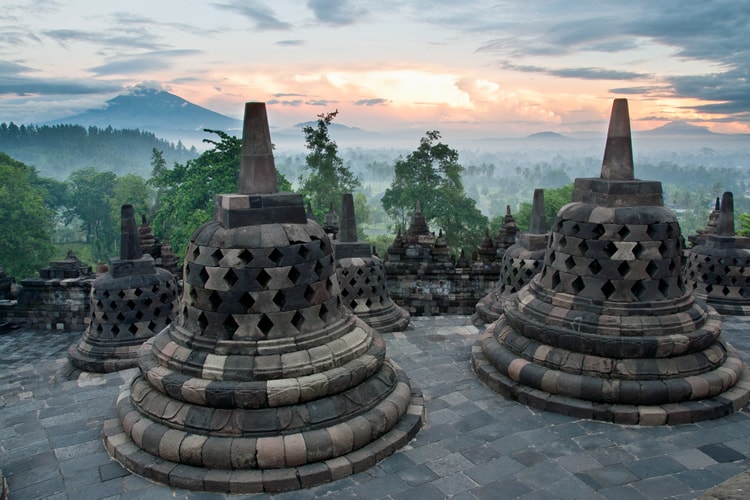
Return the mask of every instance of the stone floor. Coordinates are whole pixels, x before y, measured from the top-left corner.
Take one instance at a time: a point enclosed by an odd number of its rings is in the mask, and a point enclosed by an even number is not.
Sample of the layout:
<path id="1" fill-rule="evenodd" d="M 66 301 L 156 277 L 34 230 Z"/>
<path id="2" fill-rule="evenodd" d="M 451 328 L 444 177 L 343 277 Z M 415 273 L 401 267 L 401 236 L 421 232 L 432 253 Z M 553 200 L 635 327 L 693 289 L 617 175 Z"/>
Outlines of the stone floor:
<path id="1" fill-rule="evenodd" d="M 463 315 L 412 319 L 412 325 L 405 333 L 385 334 L 389 354 L 423 390 L 427 407 L 427 424 L 412 443 L 366 472 L 308 490 L 278 494 L 272 498 L 383 498 L 417 500 L 450 497 L 458 499 L 543 498 L 626 499 L 697 498 L 729 478 L 741 477 L 750 464 L 750 412 L 745 411 L 714 421 L 670 427 L 642 428 L 580 420 L 534 410 L 505 399 L 484 387 L 471 372 L 468 354 L 479 333 Z M 113 418 L 117 389 L 134 375 L 135 369 L 104 375 L 76 373 L 67 381 L 65 350 L 81 333 L 35 332 L 20 329 L 0 336 L 0 469 L 7 479 L 11 499 L 70 499 L 239 498 L 235 496 L 174 490 L 129 473 L 109 458 L 99 437 L 104 421 Z M 725 338 L 741 351 L 745 360 L 750 361 L 750 319 L 731 317 L 725 319 Z M 719 494 L 713 489 L 711 498 L 730 498 Z"/>

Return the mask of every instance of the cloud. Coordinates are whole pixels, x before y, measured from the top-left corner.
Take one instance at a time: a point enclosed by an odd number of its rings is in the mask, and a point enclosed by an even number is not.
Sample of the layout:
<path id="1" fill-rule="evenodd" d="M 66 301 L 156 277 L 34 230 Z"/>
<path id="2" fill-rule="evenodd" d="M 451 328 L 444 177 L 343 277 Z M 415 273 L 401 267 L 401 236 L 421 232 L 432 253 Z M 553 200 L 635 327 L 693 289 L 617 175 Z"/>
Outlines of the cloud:
<path id="1" fill-rule="evenodd" d="M 168 51 L 157 51 L 135 56 L 123 57 L 117 57 L 105 64 L 89 68 L 88 70 L 99 76 L 106 75 L 138 75 L 170 67 L 172 58 L 191 56 L 202 53 L 197 50 L 170 50 Z"/>
<path id="2" fill-rule="evenodd" d="M 29 74 L 38 73 L 37 69 L 10 61 L 0 61 L 0 95 L 28 95 L 43 94 L 66 95 L 77 95 L 93 93 L 111 92 L 121 89 L 121 85 L 112 82 L 87 79 L 70 79 L 48 78 L 29 76 Z"/>
<path id="3" fill-rule="evenodd" d="M 289 30 L 291 25 L 278 19 L 272 10 L 258 1 L 248 0 L 242 1 L 237 0 L 227 3 L 214 3 L 213 5 L 218 8 L 235 12 L 255 22 L 255 28 L 259 30 Z"/>
<path id="4" fill-rule="evenodd" d="M 372 98 L 368 99 L 363 99 L 355 101 L 354 104 L 358 106 L 370 106 L 387 105 L 391 102 L 386 99 L 378 98 Z"/>
<path id="5" fill-rule="evenodd" d="M 300 46 L 305 44 L 306 43 L 302 40 L 282 40 L 275 42 L 275 45 L 284 46 Z"/>
<path id="6" fill-rule="evenodd" d="M 62 46 L 66 47 L 73 42 L 86 42 L 111 47 L 121 47 L 157 50 L 165 48 L 166 46 L 157 42 L 155 37 L 154 37 L 144 29 L 135 29 L 124 34 L 118 35 L 107 32 L 102 32 L 68 29 L 45 30 L 40 34 L 54 40 Z"/>
<path id="7" fill-rule="evenodd" d="M 301 99 L 289 100 L 271 99 L 267 101 L 267 105 L 277 105 L 294 107 L 298 107 L 304 104 Z"/>
<path id="8" fill-rule="evenodd" d="M 529 65 L 515 65 L 506 61 L 500 64 L 503 68 L 521 72 L 536 73 L 540 73 L 565 78 L 576 78 L 590 80 L 632 80 L 637 79 L 650 78 L 652 75 L 637 72 L 613 70 L 602 68 L 586 67 L 564 68 L 555 69 Z"/>
<path id="9" fill-rule="evenodd" d="M 356 3 L 348 0 L 308 0 L 307 5 L 313 12 L 317 20 L 325 24 L 334 25 L 346 25 L 354 23 L 357 19 L 367 14 L 367 9 L 357 6 Z"/>

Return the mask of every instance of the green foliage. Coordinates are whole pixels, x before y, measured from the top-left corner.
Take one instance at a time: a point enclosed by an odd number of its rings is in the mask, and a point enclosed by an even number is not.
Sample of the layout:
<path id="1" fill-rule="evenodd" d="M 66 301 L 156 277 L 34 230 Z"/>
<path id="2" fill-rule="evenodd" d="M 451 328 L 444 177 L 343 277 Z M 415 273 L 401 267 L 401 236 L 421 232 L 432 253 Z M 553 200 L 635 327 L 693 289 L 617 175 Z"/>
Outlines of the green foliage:
<path id="1" fill-rule="evenodd" d="M 9 276 L 13 276 L 18 280 L 36 275 L 39 268 L 48 265 L 53 249 L 50 239 L 53 226 L 53 212 L 45 206 L 45 200 L 48 196 L 35 169 L 15 160 L 0 152 L 0 228 L 0 262 Z"/>
<path id="2" fill-rule="evenodd" d="M 98 170 L 115 172 L 119 175 L 134 173 L 144 176 L 149 176 L 149 160 L 152 150 L 156 148 L 164 152 L 167 162 L 186 161 L 197 156 L 197 151 L 193 148 L 188 150 L 180 142 L 176 145 L 156 137 L 153 133 L 138 130 L 89 127 L 68 124 L 49 126 L 19 125 L 2 122 L 0 126 L 0 150 L 18 160 L 30 165 L 35 165 L 40 174 L 62 180 L 83 166 L 96 166 Z"/>
<path id="3" fill-rule="evenodd" d="M 199 226 L 212 219 L 215 195 L 225 193 L 236 193 L 241 160 L 241 139 L 227 134 L 221 131 L 205 130 L 218 136 L 218 140 L 203 139 L 214 146 L 193 160 L 189 160 L 185 165 L 176 163 L 172 169 L 166 169 L 160 161 L 160 156 L 155 153 L 153 159 L 154 175 L 148 183 L 157 189 L 159 202 L 152 226 L 156 235 L 163 238 L 168 238 L 176 255 L 182 256 L 186 249 L 191 235 Z M 282 175 L 278 174 L 279 191 L 291 191 L 290 183 Z"/>
<path id="4" fill-rule="evenodd" d="M 550 228 L 560 208 L 571 201 L 574 183 L 569 184 L 558 188 L 549 189 L 544 187 L 544 210 L 548 228 Z M 518 211 L 514 216 L 517 225 L 521 231 L 528 231 L 530 225 L 532 206 L 532 202 L 522 202 Z M 494 232 L 502 225 L 504 214 L 492 218 L 491 226 Z"/>
<path id="5" fill-rule="evenodd" d="M 361 186 L 361 182 L 344 164 L 338 153 L 337 144 L 329 136 L 328 127 L 339 112 L 335 111 L 331 113 L 318 115 L 317 127 L 307 126 L 303 128 L 306 144 L 306 148 L 310 151 L 306 157 L 305 176 L 300 176 L 300 182 L 301 190 L 311 204 L 315 215 L 318 220 L 323 220 L 331 204 L 339 214 L 343 194 L 352 193 Z M 357 222 L 364 222 L 365 213 L 357 213 Z"/>
<path id="6" fill-rule="evenodd" d="M 90 167 L 85 169 L 77 170 L 70 175 L 67 181 L 70 196 L 66 212 L 66 217 L 69 222 L 76 218 L 82 222 L 82 230 L 86 231 L 86 242 L 93 245 L 93 255 L 97 260 L 105 262 L 116 253 L 116 241 L 119 234 L 119 216 L 113 220 L 110 201 L 113 197 L 117 178 L 116 174 L 112 172 L 100 172 Z"/>
<path id="7" fill-rule="evenodd" d="M 428 131 L 420 141 L 418 149 L 408 155 L 405 159 L 399 158 L 394 167 L 394 178 L 390 187 L 386 190 L 382 199 L 383 208 L 401 229 L 405 229 L 418 200 L 421 204 L 422 210 L 432 230 L 442 229 L 449 243 L 456 248 L 463 248 L 470 251 L 481 241 L 488 223 L 487 219 L 476 206 L 475 200 L 466 196 L 461 179 L 463 168 L 458 161 L 458 152 L 439 141 L 441 134 L 437 131 Z"/>

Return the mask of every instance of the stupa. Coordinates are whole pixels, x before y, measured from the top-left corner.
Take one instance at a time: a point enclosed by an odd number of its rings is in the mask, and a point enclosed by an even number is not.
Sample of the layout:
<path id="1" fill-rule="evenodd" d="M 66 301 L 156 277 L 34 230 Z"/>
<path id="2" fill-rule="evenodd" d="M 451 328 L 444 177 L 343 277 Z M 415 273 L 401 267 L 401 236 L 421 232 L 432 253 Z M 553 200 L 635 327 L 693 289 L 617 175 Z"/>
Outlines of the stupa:
<path id="1" fill-rule="evenodd" d="M 695 297 L 704 300 L 721 314 L 734 315 L 750 315 L 750 238 L 735 235 L 733 193 L 725 192 L 722 197 L 719 216 L 715 225 L 715 231 L 702 233 L 699 243 L 688 251 L 686 264 L 683 271 L 683 275 L 687 287 L 692 289 Z"/>
<path id="2" fill-rule="evenodd" d="M 721 339 L 722 321 L 717 311 L 694 297 L 681 280 L 682 239 L 675 213 L 663 207 L 661 183 L 634 179 L 630 128 L 627 99 L 614 101 L 600 178 L 576 179 L 571 203 L 561 208 L 552 227 L 543 269 L 528 285 L 505 301 L 503 315 L 489 326 L 471 352 L 473 367 L 478 376 L 493 390 L 529 406 L 582 418 L 641 425 L 679 424 L 721 417 L 744 408 L 750 398 L 750 379 L 737 352 Z"/>
<path id="3" fill-rule="evenodd" d="M 693 247 L 704 242 L 706 235 L 716 233 L 720 212 L 720 198 L 716 196 L 714 209 L 710 212 L 706 227 L 702 229 L 698 229 L 694 235 L 689 235 L 688 240 Z"/>
<path id="4" fill-rule="evenodd" d="M 381 333 L 404 330 L 410 321 L 410 315 L 391 300 L 387 292 L 385 271 L 382 261 L 371 253 L 369 243 L 358 240 L 352 194 L 344 194 L 342 198 L 342 208 L 341 227 L 338 240 L 334 242 L 334 252 L 336 260 L 336 269 L 343 303 L 368 325 Z"/>
<path id="5" fill-rule="evenodd" d="M 153 233 L 152 227 L 149 224 L 145 213 L 142 217 L 142 222 L 138 229 L 139 243 L 142 253 L 150 255 L 155 258 L 159 257 L 159 252 L 156 252 L 159 246 Z"/>
<path id="6" fill-rule="evenodd" d="M 144 345 L 139 358 L 140 373 L 116 401 L 119 418 L 104 424 L 105 443 L 110 454 L 133 472 L 176 487 L 228 493 L 271 492 L 303 488 L 363 471 L 408 442 L 420 428 L 424 411 L 421 395 L 397 365 L 388 359 L 383 339 L 341 303 L 331 242 L 319 224 L 307 219 L 300 194 L 278 192 L 277 181 L 265 103 L 246 103 L 238 194 L 216 195 L 215 219 L 199 227 L 192 235 L 185 257 L 183 302 L 180 318 Z"/>
<path id="7" fill-rule="evenodd" d="M 506 250 L 516 242 L 516 236 L 519 231 L 515 219 L 512 215 L 510 205 L 506 205 L 506 213 L 501 224 L 493 238 L 497 254 L 497 260 L 501 260 Z"/>
<path id="8" fill-rule="evenodd" d="M 68 348 L 68 356 L 73 365 L 85 371 L 96 372 L 112 372 L 136 366 L 138 351 L 142 344 L 172 322 L 179 312 L 179 297 L 177 285 L 171 273 L 155 266 L 154 259 L 149 255 L 142 255 L 132 205 L 123 205 L 121 209 L 121 239 L 120 258 L 111 258 L 109 271 L 94 280 L 90 296 L 90 322 L 79 341 Z"/>
<path id="9" fill-rule="evenodd" d="M 507 248 L 503 255 L 499 277 L 497 285 L 484 297 L 477 302 L 475 315 L 472 320 L 478 322 L 490 323 L 496 321 L 502 313 L 503 303 L 512 293 L 516 293 L 541 271 L 547 247 L 548 231 L 544 208 L 544 196 L 543 189 L 536 189 L 533 196 L 532 211 L 529 231 L 518 235 L 516 243 Z"/>

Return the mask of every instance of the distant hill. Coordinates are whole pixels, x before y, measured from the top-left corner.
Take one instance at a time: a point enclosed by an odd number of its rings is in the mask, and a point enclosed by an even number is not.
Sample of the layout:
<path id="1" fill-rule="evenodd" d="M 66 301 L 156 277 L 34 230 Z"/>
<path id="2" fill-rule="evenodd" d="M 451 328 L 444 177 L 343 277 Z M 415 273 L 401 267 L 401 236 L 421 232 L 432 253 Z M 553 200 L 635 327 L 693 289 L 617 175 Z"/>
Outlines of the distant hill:
<path id="1" fill-rule="evenodd" d="M 157 136 L 173 142 L 180 142 L 200 146 L 202 139 L 209 137 L 203 129 L 221 130 L 234 135 L 241 135 L 242 121 L 229 117 L 194 104 L 180 97 L 165 91 L 136 85 L 128 94 L 120 95 L 109 100 L 104 108 L 88 110 L 80 114 L 44 123 L 44 125 L 72 124 L 102 128 L 135 129 L 152 132 Z"/>
<path id="2" fill-rule="evenodd" d="M 673 121 L 659 127 L 646 131 L 641 132 L 646 135 L 650 135 L 661 136 L 665 135 L 676 136 L 694 136 L 698 135 L 703 136 L 709 136 L 720 135 L 710 131 L 707 127 L 694 125 L 684 122 Z"/>
<path id="3" fill-rule="evenodd" d="M 535 133 L 527 136 L 526 138 L 534 140 L 537 139 L 550 140 L 548 139 L 561 140 L 567 140 L 572 139 L 564 135 L 555 132 L 549 131 L 545 131 L 543 132 Z"/>

